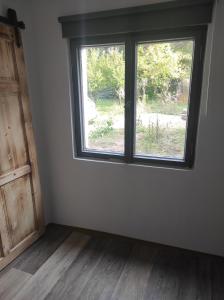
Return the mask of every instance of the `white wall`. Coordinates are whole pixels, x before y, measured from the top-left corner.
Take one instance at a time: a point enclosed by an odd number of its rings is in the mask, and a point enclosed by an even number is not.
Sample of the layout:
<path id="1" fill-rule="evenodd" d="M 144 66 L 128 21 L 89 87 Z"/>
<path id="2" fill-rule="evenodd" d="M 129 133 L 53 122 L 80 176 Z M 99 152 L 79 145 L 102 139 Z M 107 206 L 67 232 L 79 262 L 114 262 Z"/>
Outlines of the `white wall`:
<path id="1" fill-rule="evenodd" d="M 223 94 L 224 60 L 223 56 L 224 50 L 224 1 L 220 0 L 215 20 L 214 47 L 212 58 L 210 84 L 208 91 L 208 103 L 207 96 L 210 51 L 207 50 L 205 80 L 201 110 L 195 168 L 190 171 L 151 167 L 135 166 L 88 161 L 74 160 L 72 156 L 72 145 L 70 115 L 70 97 L 68 51 L 66 41 L 62 39 L 60 26 L 57 21 L 58 16 L 80 12 L 108 9 L 134 5 L 148 4 L 150 0 L 75 0 L 38 0 L 14 1 L 21 15 L 25 19 L 28 28 L 24 35 L 26 58 L 28 67 L 30 88 L 41 170 L 42 181 L 46 206 L 47 219 L 58 223 L 94 229 L 142 239 L 220 255 L 224 255 L 224 156 L 224 140 L 223 136 L 224 120 L 224 98 Z M 211 47 L 212 28 L 210 28 L 209 43 Z"/>
<path id="2" fill-rule="evenodd" d="M 1 0 L 0 1 L 0 13 L 1 15 L 5 15 L 6 8 L 8 5 L 9 1 Z"/>

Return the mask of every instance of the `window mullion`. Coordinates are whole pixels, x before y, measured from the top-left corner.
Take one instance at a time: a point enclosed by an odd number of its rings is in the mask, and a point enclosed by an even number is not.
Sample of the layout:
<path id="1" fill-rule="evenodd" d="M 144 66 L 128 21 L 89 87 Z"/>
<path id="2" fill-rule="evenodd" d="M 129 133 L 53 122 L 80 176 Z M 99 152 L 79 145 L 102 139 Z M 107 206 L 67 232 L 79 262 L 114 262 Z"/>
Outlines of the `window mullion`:
<path id="1" fill-rule="evenodd" d="M 136 87 L 135 89 L 136 75 L 136 53 L 135 40 L 130 37 L 126 40 L 125 61 L 125 157 L 126 161 L 130 162 L 133 160 L 134 144 L 135 117 L 135 95 Z"/>

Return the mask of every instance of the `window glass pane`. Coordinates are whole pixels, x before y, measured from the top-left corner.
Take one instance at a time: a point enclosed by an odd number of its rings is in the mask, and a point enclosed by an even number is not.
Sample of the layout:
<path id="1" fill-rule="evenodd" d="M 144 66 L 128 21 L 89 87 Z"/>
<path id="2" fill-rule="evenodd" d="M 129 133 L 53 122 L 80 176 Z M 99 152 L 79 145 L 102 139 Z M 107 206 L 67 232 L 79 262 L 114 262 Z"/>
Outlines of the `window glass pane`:
<path id="1" fill-rule="evenodd" d="M 194 45 L 192 40 L 181 40 L 177 41 L 145 43 L 137 44 L 137 76 L 136 115 L 135 154 L 135 155 L 165 158 L 183 159 L 185 154 L 185 146 L 187 126 L 189 98 Z"/>
<path id="2" fill-rule="evenodd" d="M 103 152 L 124 153 L 124 100 L 125 94 L 124 90 L 125 82 L 125 45 L 108 45 L 104 46 L 81 47 L 82 93 L 82 113 L 83 135 L 83 146 L 84 150 L 91 151 Z"/>

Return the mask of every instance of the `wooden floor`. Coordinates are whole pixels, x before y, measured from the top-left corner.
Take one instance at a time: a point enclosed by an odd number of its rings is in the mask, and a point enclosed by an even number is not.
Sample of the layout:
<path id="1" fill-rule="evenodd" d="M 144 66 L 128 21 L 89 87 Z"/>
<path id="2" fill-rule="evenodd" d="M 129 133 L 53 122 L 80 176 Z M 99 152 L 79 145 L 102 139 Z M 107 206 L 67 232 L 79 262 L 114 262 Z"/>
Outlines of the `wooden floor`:
<path id="1" fill-rule="evenodd" d="M 50 300 L 91 299 L 101 300 L 120 299 L 130 300 L 151 299 L 158 300 L 162 299 L 173 300 L 204 300 L 208 299 L 217 300 L 224 300 L 224 259 L 219 257 L 211 256 L 164 246 L 94 233 L 86 233 L 74 230 L 70 228 L 57 225 L 49 225 L 47 229 L 45 235 L 4 270 L 0 274 L 0 300 L 39 300 L 46 299 Z"/>

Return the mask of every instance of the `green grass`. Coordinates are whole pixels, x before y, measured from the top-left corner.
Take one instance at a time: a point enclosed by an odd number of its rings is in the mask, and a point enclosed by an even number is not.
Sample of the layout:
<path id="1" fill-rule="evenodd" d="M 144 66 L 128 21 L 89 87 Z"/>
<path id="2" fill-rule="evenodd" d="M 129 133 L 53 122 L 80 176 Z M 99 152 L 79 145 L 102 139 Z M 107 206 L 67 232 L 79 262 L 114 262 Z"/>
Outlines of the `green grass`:
<path id="1" fill-rule="evenodd" d="M 152 113 L 158 113 L 170 115 L 180 115 L 183 111 L 183 110 L 187 108 L 187 106 L 185 103 L 171 102 L 164 103 L 159 101 L 150 101 L 149 103 L 143 104 L 145 112 Z"/>
<path id="2" fill-rule="evenodd" d="M 124 103 L 119 104 L 119 101 L 115 99 L 101 99 L 96 101 L 96 108 L 99 114 L 104 115 L 108 115 L 108 117 L 115 115 L 119 115 L 124 113 Z"/>
<path id="3" fill-rule="evenodd" d="M 169 102 L 165 103 L 161 101 L 154 101 L 156 100 L 144 103 L 139 103 L 139 107 L 143 112 L 148 113 L 157 113 L 173 115 L 179 115 L 187 108 L 187 104 L 186 103 L 178 102 Z M 124 113 L 124 103 L 120 104 L 118 100 L 114 99 L 101 99 L 96 101 L 96 108 L 99 113 L 103 115 L 108 115 L 108 117 L 115 115 L 119 115 Z"/>
<path id="4" fill-rule="evenodd" d="M 102 136 L 97 136 L 93 134 L 90 137 L 89 142 L 89 146 L 92 150 L 93 149 L 105 151 L 124 152 L 124 133 L 122 129 L 112 129 Z"/>
<path id="5" fill-rule="evenodd" d="M 185 131 L 183 128 L 173 129 L 151 129 L 144 127 L 137 131 L 136 138 L 136 154 L 143 154 L 152 156 L 171 157 L 182 158 L 184 153 L 185 135 Z M 123 139 L 124 141 L 124 134 L 122 129 L 113 129 L 101 136 L 91 135 L 89 142 L 89 147 L 93 149 L 108 151 L 123 152 L 124 148 Z"/>
<path id="6" fill-rule="evenodd" d="M 144 126 L 138 123 L 137 127 L 136 138 L 136 153 L 154 156 L 162 156 L 182 158 L 184 154 L 185 136 L 185 128 L 161 128 L 158 126 Z M 98 150 L 124 152 L 124 133 L 122 129 L 117 129 L 113 128 L 115 117 L 124 116 L 124 104 L 119 104 L 119 100 L 106 100 L 96 100 L 96 110 L 101 116 L 106 117 L 107 121 L 99 124 L 96 123 L 95 128 L 91 133 L 89 139 L 89 144 L 90 148 Z M 186 104 L 180 103 L 164 103 L 156 101 L 152 101 L 149 103 L 141 103 L 139 107 L 139 113 L 157 113 L 173 115 L 180 115 L 186 107 Z"/>
<path id="7" fill-rule="evenodd" d="M 146 128 L 147 127 L 141 127 L 143 128 L 138 128 L 136 136 L 136 154 L 147 154 L 153 156 L 165 156 L 170 157 L 183 158 L 184 153 L 185 137 L 185 128 L 171 128 L 161 129 L 154 127 L 155 128 L 150 127 Z"/>

